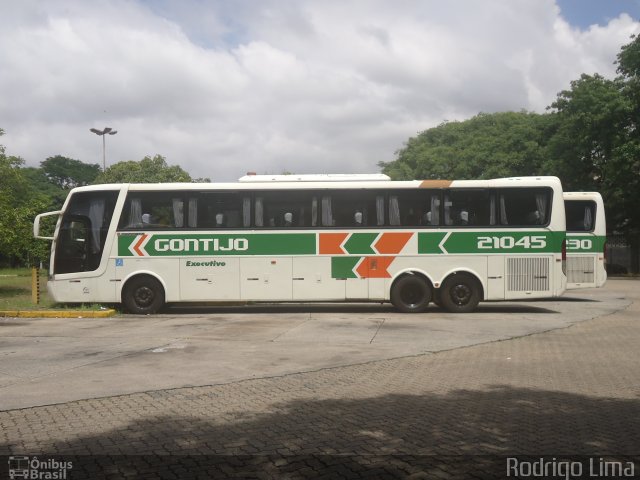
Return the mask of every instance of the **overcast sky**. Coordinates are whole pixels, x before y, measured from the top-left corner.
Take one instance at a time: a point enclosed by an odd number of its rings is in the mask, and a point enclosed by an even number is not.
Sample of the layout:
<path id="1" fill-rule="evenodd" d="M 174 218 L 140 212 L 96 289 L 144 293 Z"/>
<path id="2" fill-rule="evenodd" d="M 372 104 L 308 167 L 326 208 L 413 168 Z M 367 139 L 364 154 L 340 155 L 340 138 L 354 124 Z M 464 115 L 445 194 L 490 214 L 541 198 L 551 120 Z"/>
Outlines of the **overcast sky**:
<path id="1" fill-rule="evenodd" d="M 107 164 L 161 154 L 196 177 L 209 177 L 215 181 L 233 181 L 248 171 L 263 173 L 376 173 L 378 161 L 390 161 L 410 136 L 448 120 L 461 120 L 483 112 L 527 109 L 541 113 L 581 72 L 615 77 L 615 56 L 633 33 L 640 33 L 638 0 L 218 0 L 20 0 L 0 0 L 3 23 L 0 33 L 0 127 L 7 133 L 0 140 L 9 154 L 20 156 L 32 167 L 57 154 L 91 163 L 102 163 L 102 142 L 89 128 L 116 128 L 119 134 L 107 137 Z"/>

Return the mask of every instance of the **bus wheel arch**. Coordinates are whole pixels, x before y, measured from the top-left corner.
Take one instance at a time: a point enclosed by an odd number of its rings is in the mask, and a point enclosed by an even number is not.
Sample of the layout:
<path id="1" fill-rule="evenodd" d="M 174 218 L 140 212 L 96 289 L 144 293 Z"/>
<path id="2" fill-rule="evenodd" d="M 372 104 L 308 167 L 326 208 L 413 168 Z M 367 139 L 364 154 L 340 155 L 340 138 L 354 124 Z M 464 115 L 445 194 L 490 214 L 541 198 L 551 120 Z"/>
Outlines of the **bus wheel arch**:
<path id="1" fill-rule="evenodd" d="M 479 303 L 484 297 L 484 289 L 482 283 L 476 274 L 468 271 L 460 270 L 450 274 L 445 278 L 437 292 L 438 301 L 440 306 L 452 313 L 468 313 L 474 311 Z"/>
<path id="2" fill-rule="evenodd" d="M 407 271 L 397 276 L 393 281 L 390 290 L 390 299 L 395 308 L 404 313 L 420 313 L 426 310 L 432 298 L 433 290 L 433 285 L 430 279 L 425 275 L 419 272 L 413 271 Z"/>
<path id="3" fill-rule="evenodd" d="M 125 281 L 121 291 L 121 300 L 124 307 L 129 313 L 140 314 L 155 314 L 165 305 L 166 295 L 165 285 L 156 277 L 150 274 L 144 273 L 139 273 L 130 277 Z"/>

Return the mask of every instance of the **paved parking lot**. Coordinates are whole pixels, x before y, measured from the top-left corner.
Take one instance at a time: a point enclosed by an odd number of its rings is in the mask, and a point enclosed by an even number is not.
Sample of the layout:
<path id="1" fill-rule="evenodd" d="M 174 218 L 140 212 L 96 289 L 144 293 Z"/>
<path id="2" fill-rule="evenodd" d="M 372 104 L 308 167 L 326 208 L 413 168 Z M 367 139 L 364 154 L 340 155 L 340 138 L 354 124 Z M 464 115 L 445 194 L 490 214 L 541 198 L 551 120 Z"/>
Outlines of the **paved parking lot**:
<path id="1" fill-rule="evenodd" d="M 185 478 L 192 474 L 259 478 L 362 477 L 428 478 L 488 462 L 501 462 L 504 455 L 640 455 L 640 322 L 640 282 L 632 280 L 610 280 L 604 289 L 577 291 L 557 301 L 485 305 L 474 315 L 448 315 L 436 309 L 424 315 L 400 315 L 383 306 L 284 306 L 168 313 L 162 316 L 80 320 L 7 320 L 0 321 L 2 370 L 0 397 L 0 453 L 7 455 L 103 455 L 79 462 L 69 478 L 100 477 L 112 472 L 114 478 L 154 478 L 160 470 L 165 478 Z M 467 465 L 459 455 L 495 455 L 475 458 Z"/>
<path id="2" fill-rule="evenodd" d="M 339 305 L 287 305 L 197 309 L 178 309 L 162 315 L 72 319 L 0 319 L 0 394 L 2 410 L 161 389 L 228 383 L 246 379 L 312 371 L 320 369 L 436 352 L 512 338 L 564 327 L 625 308 L 630 301 L 611 291 L 585 291 L 555 300 L 521 303 L 483 303 L 476 313 L 464 315 L 449 314 L 435 307 L 426 314 L 409 315 L 397 313 L 391 306 L 375 304 Z"/>

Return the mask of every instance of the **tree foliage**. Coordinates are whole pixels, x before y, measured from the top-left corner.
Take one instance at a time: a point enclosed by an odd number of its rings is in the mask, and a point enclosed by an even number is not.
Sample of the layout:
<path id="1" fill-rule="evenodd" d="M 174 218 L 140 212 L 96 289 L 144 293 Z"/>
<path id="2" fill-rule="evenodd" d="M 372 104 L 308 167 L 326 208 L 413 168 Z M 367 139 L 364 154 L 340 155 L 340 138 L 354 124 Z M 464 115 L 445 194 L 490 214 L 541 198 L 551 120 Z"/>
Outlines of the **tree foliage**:
<path id="1" fill-rule="evenodd" d="M 549 153 L 545 168 L 550 172 L 558 175 L 565 180 L 565 186 L 571 189 L 600 189 L 607 179 L 614 151 L 620 139 L 618 130 L 623 123 L 630 106 L 621 92 L 620 82 L 605 79 L 597 74 L 593 76 L 583 74 L 580 79 L 571 82 L 571 89 L 560 92 L 552 105 L 555 128 L 550 138 Z"/>
<path id="2" fill-rule="evenodd" d="M 59 155 L 48 158 L 41 163 L 41 170 L 51 183 L 58 186 L 63 189 L 70 189 L 79 186 L 87 185 L 93 182 L 100 172 L 100 166 L 97 164 L 87 164 L 77 160 L 69 158 Z"/>
<path id="3" fill-rule="evenodd" d="M 0 145 L 0 264 L 11 266 L 30 263 L 37 258 L 44 257 L 49 245 L 32 238 L 32 224 L 34 216 L 47 207 L 47 200 L 45 196 L 36 191 L 22 174 L 21 166 L 25 163 L 21 158 L 6 155 L 4 146 Z M 0 128 L 0 136 L 5 133 Z"/>
<path id="4" fill-rule="evenodd" d="M 169 166 L 163 156 L 159 155 L 152 157 L 146 156 L 140 161 L 126 161 L 117 163 L 111 166 L 97 176 L 94 183 L 155 183 L 178 182 L 191 182 L 191 176 L 178 165 Z"/>
<path id="5" fill-rule="evenodd" d="M 550 139 L 548 156 L 545 165 L 546 171 L 560 177 L 566 190 L 598 191 L 603 194 L 608 211 L 608 224 L 619 230 L 626 230 L 633 225 L 640 226 L 637 221 L 633 221 L 628 217 L 632 213 L 625 204 L 625 198 L 633 194 L 634 188 L 629 188 L 634 182 L 634 178 L 627 178 L 633 169 L 633 163 L 623 152 L 634 144 L 626 131 L 632 107 L 628 97 L 624 94 L 625 84 L 622 79 L 608 80 L 598 75 L 582 75 L 580 79 L 571 83 L 571 89 L 559 93 L 557 99 L 551 106 L 556 128 Z"/>
<path id="6" fill-rule="evenodd" d="M 547 118 L 542 115 L 522 111 L 487 114 L 482 113 L 466 121 L 445 123 L 420 133 L 417 137 L 409 139 L 403 148 L 396 153 L 397 159 L 392 162 L 380 164 L 384 172 L 395 179 L 416 179 L 451 178 L 463 179 L 503 177 L 516 174 L 523 175 L 537 174 L 544 159 L 544 132 Z"/>
<path id="7" fill-rule="evenodd" d="M 51 182 L 41 168 L 31 167 L 24 167 L 20 169 L 21 176 L 27 181 L 30 186 L 32 191 L 38 192 L 47 202 L 47 211 L 60 210 L 68 194 L 68 190 L 63 189 L 58 185 Z"/>

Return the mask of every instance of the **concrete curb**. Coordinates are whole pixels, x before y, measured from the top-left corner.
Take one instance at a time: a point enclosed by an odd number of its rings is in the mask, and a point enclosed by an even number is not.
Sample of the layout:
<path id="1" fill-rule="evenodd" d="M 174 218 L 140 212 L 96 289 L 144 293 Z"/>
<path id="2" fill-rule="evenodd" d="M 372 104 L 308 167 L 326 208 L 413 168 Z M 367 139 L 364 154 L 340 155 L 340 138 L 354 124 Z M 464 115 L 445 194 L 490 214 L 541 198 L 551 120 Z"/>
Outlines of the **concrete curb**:
<path id="1" fill-rule="evenodd" d="M 111 308 L 107 310 L 94 311 L 90 310 L 8 310 L 0 310 L 0 318 L 4 317 L 35 318 L 104 318 L 114 316 L 117 312 Z"/>

